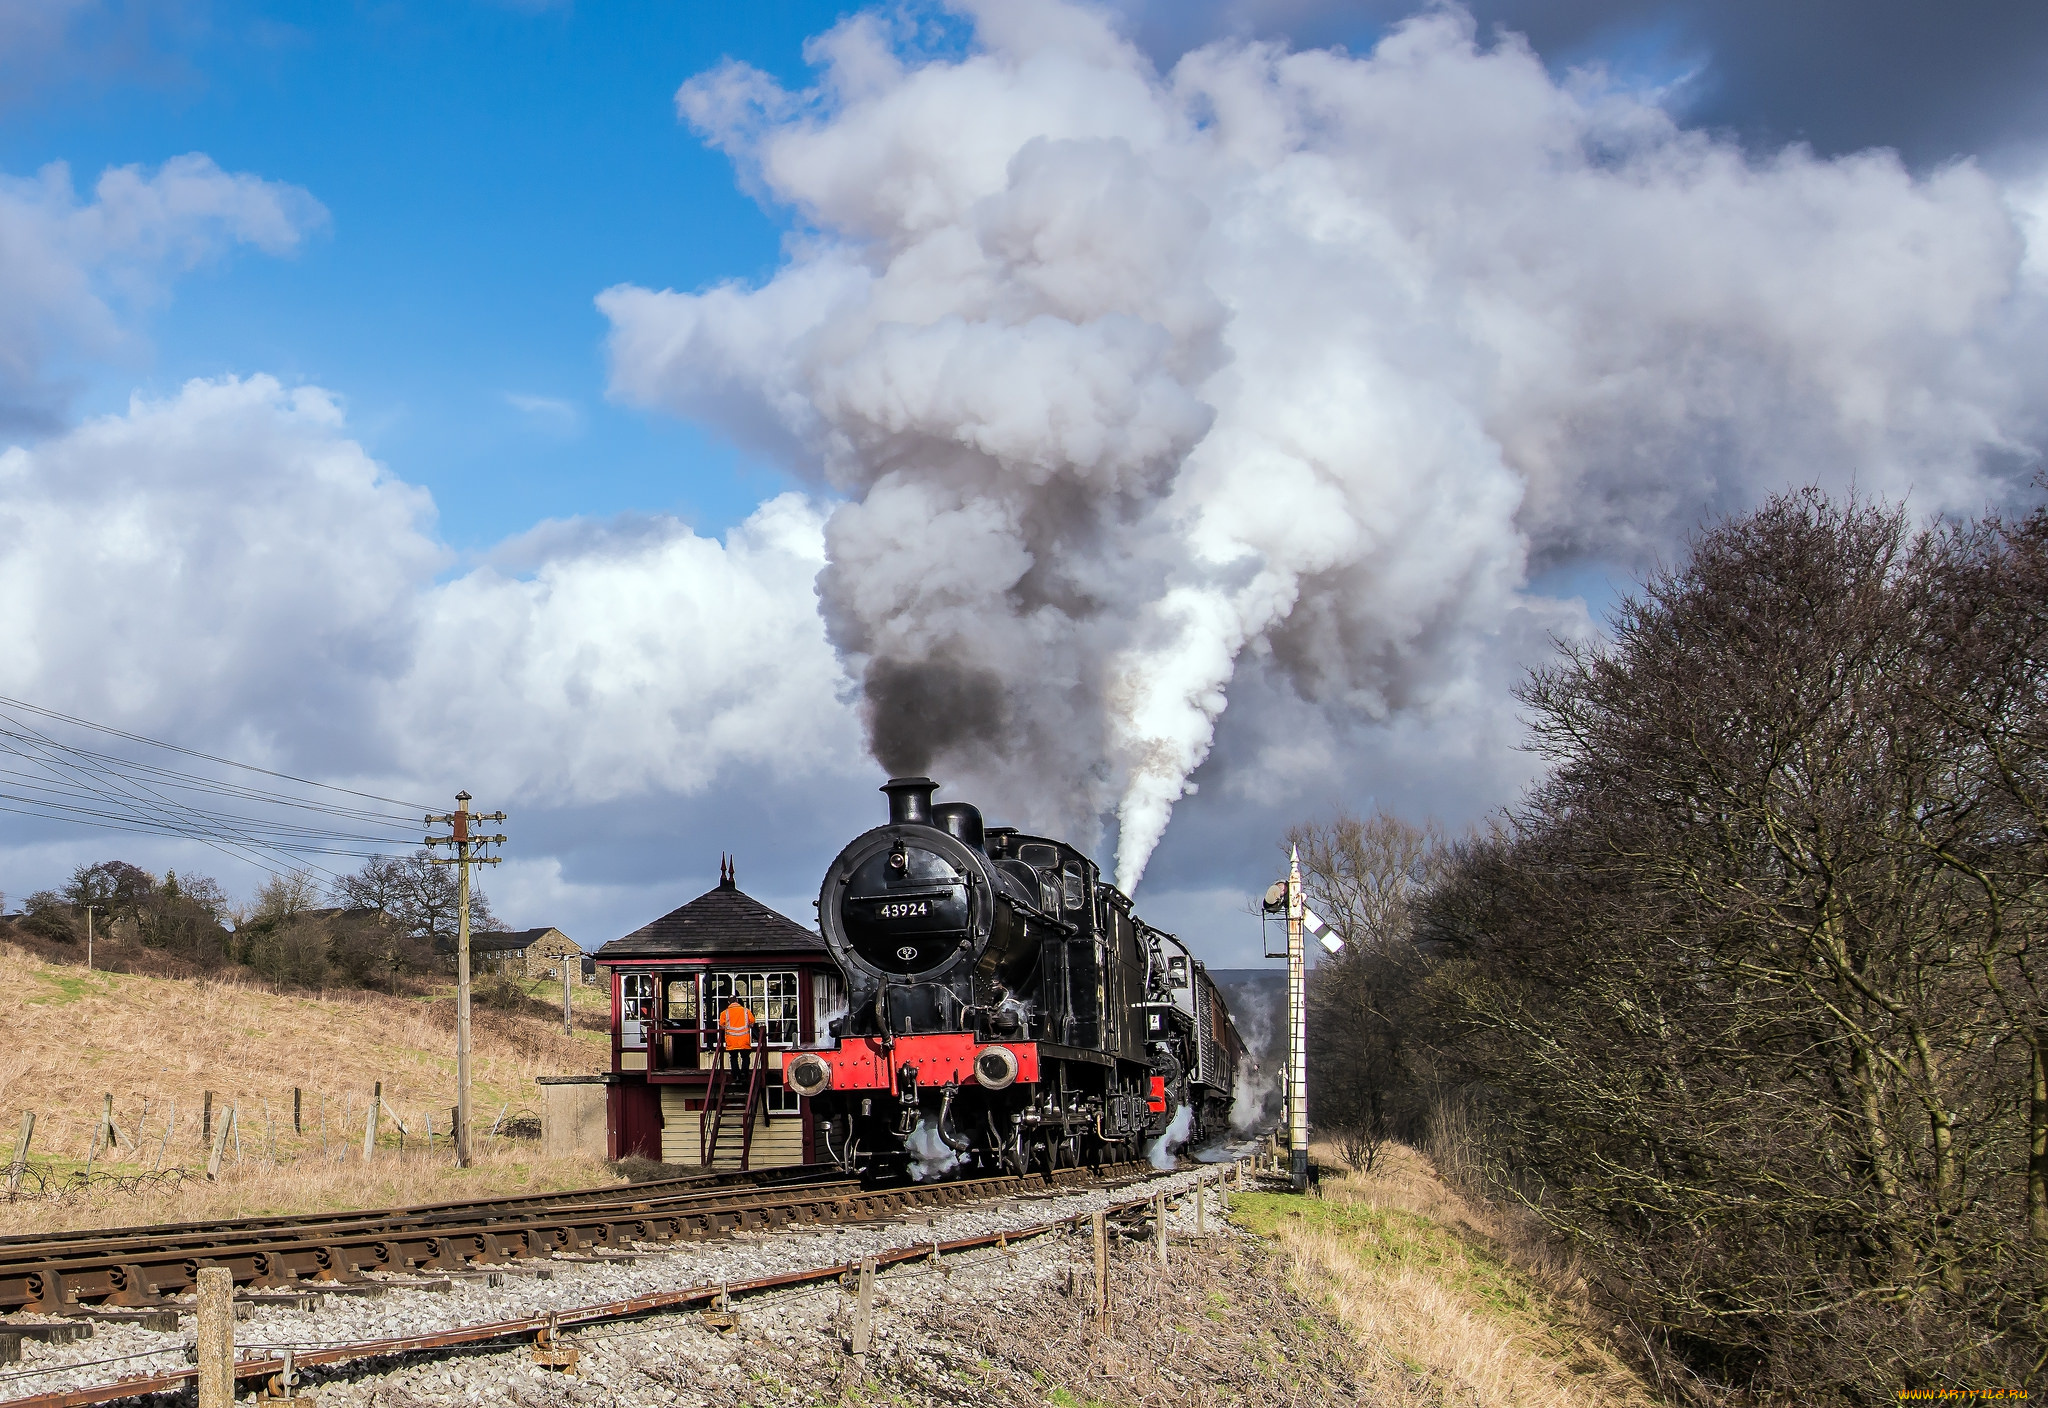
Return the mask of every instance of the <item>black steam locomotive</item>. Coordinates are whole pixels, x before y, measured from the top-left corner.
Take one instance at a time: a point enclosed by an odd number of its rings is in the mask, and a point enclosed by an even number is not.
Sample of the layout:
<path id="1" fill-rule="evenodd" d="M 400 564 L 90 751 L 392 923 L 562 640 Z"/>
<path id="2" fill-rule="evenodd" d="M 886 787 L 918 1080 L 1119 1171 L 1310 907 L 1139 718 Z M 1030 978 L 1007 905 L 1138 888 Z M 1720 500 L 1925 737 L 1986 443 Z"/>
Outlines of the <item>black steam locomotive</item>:
<path id="1" fill-rule="evenodd" d="M 1065 843 L 984 824 L 978 808 L 960 801 L 933 805 L 936 783 L 918 776 L 888 782 L 889 823 L 859 836 L 840 853 L 825 877 L 819 902 L 822 933 L 847 979 L 849 1010 L 830 1025 L 837 1048 L 798 1054 L 785 1062 L 785 1082 L 814 1103 L 831 1156 L 850 1169 L 931 1177 L 943 1172 L 1025 1172 L 1132 1158 L 1164 1133 L 1196 1144 L 1225 1131 L 1234 1080 L 1246 1051 L 1219 991 L 1180 941 L 1143 923 L 1087 857 Z"/>

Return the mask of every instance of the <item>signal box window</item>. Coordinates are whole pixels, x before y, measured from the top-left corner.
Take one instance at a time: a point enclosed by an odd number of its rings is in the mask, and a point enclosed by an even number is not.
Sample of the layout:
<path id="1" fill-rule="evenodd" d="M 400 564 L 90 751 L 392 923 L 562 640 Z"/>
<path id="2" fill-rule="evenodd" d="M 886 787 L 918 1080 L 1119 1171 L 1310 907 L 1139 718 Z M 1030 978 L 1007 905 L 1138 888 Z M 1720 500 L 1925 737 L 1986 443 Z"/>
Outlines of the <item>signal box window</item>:
<path id="1" fill-rule="evenodd" d="M 621 1047 L 642 1049 L 647 1045 L 649 1030 L 654 1018 L 654 979 L 650 973 L 629 973 L 621 975 Z"/>
<path id="2" fill-rule="evenodd" d="M 799 995 L 799 975 L 795 970 L 759 972 L 715 972 L 707 974 L 701 1011 L 708 1029 L 716 1027 L 719 1013 L 736 998 L 749 1010 L 753 1022 L 764 1025 L 766 1045 L 773 1047 L 795 1046 L 800 1038 Z"/>
<path id="3" fill-rule="evenodd" d="M 693 1024 L 697 1016 L 696 978 L 692 976 L 670 979 L 666 985 L 666 1020 L 671 1023 L 682 1024 Z"/>

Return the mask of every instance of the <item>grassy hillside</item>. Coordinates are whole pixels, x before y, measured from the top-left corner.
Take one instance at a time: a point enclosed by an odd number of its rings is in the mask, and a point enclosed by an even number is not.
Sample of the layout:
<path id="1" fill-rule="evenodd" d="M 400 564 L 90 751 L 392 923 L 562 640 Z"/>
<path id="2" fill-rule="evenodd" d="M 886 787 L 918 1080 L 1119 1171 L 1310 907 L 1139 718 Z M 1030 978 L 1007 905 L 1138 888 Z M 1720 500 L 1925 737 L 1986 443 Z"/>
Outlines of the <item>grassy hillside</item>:
<path id="1" fill-rule="evenodd" d="M 1379 1360 L 1378 1384 L 1390 1402 L 1578 1408 L 1645 1408 L 1662 1401 L 1615 1353 L 1608 1338 L 1593 1321 L 1570 1269 L 1556 1264 L 1542 1245 L 1516 1237 L 1515 1229 L 1464 1199 L 1441 1180 L 1423 1154 L 1393 1145 L 1371 1175 L 1347 1173 L 1328 1148 L 1316 1151 L 1326 1170 L 1319 1198 L 1246 1192 L 1232 1197 L 1232 1217 L 1286 1255 L 1295 1289 L 1320 1300 Z"/>
<path id="2" fill-rule="evenodd" d="M 116 1124 L 131 1143 L 94 1159 L 95 1172 L 141 1172 L 159 1165 L 203 1168 L 207 1154 L 199 1132 L 203 1091 L 212 1090 L 217 1120 L 235 1108 L 241 1137 L 228 1147 L 229 1178 L 245 1198 L 270 1205 L 370 1196 L 369 1183 L 397 1178 L 421 1197 L 461 1195 L 430 1188 L 446 1158 L 455 1093 L 452 986 L 403 997 L 355 990 L 320 995 L 284 993 L 232 982 L 94 971 L 0 942 L 0 1008 L 10 1040 L 0 1054 L 0 1161 L 8 1155 L 25 1110 L 38 1117 L 30 1159 L 68 1172 L 86 1161 L 105 1096 L 112 1094 Z M 608 1052 L 598 992 L 581 991 L 578 1031 L 561 1032 L 558 988 L 542 982 L 532 990 L 558 1004 L 551 1015 L 536 1001 L 524 1010 L 475 1009 L 473 1096 L 478 1119 L 488 1127 L 502 1109 L 533 1116 L 539 1109 L 534 1076 L 604 1070 Z M 379 1156 L 367 1170 L 357 1168 L 372 1089 L 382 1081 L 385 1101 L 410 1133 L 381 1118 Z M 492 1156 L 493 1175 L 518 1180 L 535 1176 L 535 1145 L 515 1140 Z M 10 1230 L 52 1224 L 52 1205 L 16 1203 L 0 1216 Z M 588 1182 L 603 1171 L 588 1165 L 542 1176 Z M 301 1090 L 302 1130 L 292 1130 L 293 1087 Z M 423 1139 L 431 1118 L 436 1157 L 428 1164 Z"/>

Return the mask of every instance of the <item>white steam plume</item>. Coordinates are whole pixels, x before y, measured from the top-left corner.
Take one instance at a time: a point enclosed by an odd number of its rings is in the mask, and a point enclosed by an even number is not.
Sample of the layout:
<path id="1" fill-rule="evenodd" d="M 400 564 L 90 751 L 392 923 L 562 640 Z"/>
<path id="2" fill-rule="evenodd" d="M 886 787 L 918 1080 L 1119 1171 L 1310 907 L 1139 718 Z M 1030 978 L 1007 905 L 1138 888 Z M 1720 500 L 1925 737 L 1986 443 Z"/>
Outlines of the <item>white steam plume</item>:
<path id="1" fill-rule="evenodd" d="M 1168 1126 L 1146 1146 L 1146 1158 L 1155 1169 L 1171 1172 L 1177 1165 L 1177 1152 L 1187 1144 L 1192 1128 L 1193 1112 L 1191 1106 L 1183 1103 L 1176 1111 Z"/>
<path id="2" fill-rule="evenodd" d="M 1239 669 L 1272 670 L 1301 696 L 1343 717 L 1383 718 L 1455 695 L 1518 606 L 1529 569 L 1580 560 L 1641 563 L 1699 519 L 1794 481 L 1913 496 L 1921 511 L 1978 506 L 2032 453 L 2041 389 L 2020 379 L 2042 345 L 2039 289 L 2021 278 L 2026 246 L 2003 191 L 1969 163 L 1917 179 L 1884 152 L 1822 162 L 1799 148 L 1753 159 L 1586 73 L 1561 84 L 1514 38 L 1483 47 L 1463 12 L 1437 8 L 1396 28 L 1367 56 L 1222 41 L 1158 74 L 1103 13 L 1063 0 L 972 0 L 970 49 L 923 55 L 911 12 L 856 16 L 812 44 L 821 81 L 801 94 L 734 62 L 683 85 L 680 113 L 804 226 L 782 271 L 760 288 L 607 291 L 616 393 L 706 420 L 837 490 L 819 593 L 832 639 L 863 688 L 871 748 L 886 767 L 979 787 L 1013 819 L 1089 837 L 1115 815 L 1119 885 L 1132 890 L 1212 737 Z"/>

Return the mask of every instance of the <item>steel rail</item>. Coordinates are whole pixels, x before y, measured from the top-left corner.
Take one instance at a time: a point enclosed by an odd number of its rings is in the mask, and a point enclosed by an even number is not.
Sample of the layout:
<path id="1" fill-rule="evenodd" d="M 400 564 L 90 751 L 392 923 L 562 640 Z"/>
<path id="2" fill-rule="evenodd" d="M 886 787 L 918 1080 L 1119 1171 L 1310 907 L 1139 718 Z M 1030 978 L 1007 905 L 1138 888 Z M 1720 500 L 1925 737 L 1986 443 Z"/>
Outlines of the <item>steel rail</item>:
<path id="1" fill-rule="evenodd" d="M 366 1273 L 447 1272 L 537 1259 L 595 1249 L 623 1250 L 635 1243 L 709 1239 L 738 1231 L 883 1217 L 902 1211 L 1024 1191 L 1056 1188 L 1092 1177 L 1084 1170 L 863 1189 L 852 1183 L 804 1184 L 680 1194 L 667 1199 L 638 1199 L 419 1222 L 397 1227 L 369 1224 L 300 1228 L 280 1220 L 265 1237 L 225 1239 L 225 1244 L 121 1246 L 34 1264 L 15 1260 L 0 1266 L 0 1307 L 58 1315 L 73 1314 L 90 1301 L 125 1307 L 160 1306 L 166 1296 L 192 1288 L 202 1267 L 226 1266 L 239 1286 L 284 1289 L 360 1281 Z M 1112 1179 L 1132 1167 L 1123 1164 L 1101 1171 Z"/>
<path id="2" fill-rule="evenodd" d="M 387 1233 L 573 1211 L 620 1210 L 647 1211 L 748 1192 L 850 1185 L 833 1167 L 796 1164 L 787 1177 L 772 1177 L 776 1170 L 757 1170 L 744 1179 L 719 1182 L 716 1186 L 671 1187 L 664 1191 L 662 1184 L 616 1185 L 515 1198 L 237 1220 L 233 1222 L 89 1230 L 0 1244 L 0 1277 L 10 1268 L 63 1263 L 78 1258 L 100 1258 L 133 1249 L 168 1255 L 183 1247 L 200 1253 L 233 1246 L 274 1241 L 285 1230 L 301 1235 L 345 1236 L 367 1232 Z M 687 1180 L 664 1180 L 679 1185 Z"/>
<path id="3" fill-rule="evenodd" d="M 427 1334 L 337 1345 L 293 1353 L 293 1369 L 409 1354 L 554 1332 L 558 1327 L 587 1325 L 631 1318 L 798 1286 L 848 1278 L 858 1272 L 858 1263 L 835 1263 L 733 1283 L 723 1282 Z M 0 1408 L 81 1408 L 174 1389 L 197 1378 L 197 1366 L 154 1374 L 134 1375 L 102 1385 L 0 1401 Z M 966 1238 L 917 1244 L 874 1255 L 877 1270 L 920 1260 L 1033 1238 L 1064 1229 L 1079 1230 L 1081 1214 L 1058 1220 Z M 286 1370 L 283 1357 L 238 1360 L 233 1367 L 235 1380 L 268 1380 Z M 1149 1197 L 1112 1203 L 1104 1211 L 1117 1217 L 1149 1206 Z"/>
<path id="4" fill-rule="evenodd" d="M 390 1209 L 354 1210 L 295 1215 L 290 1218 L 250 1217 L 80 1230 L 73 1239 L 117 1238 L 125 1236 L 159 1238 L 169 1235 L 229 1233 L 275 1226 L 287 1220 L 302 1226 L 357 1221 L 376 1213 L 424 1216 L 446 1211 L 513 1209 L 614 1197 L 626 1191 L 660 1192 L 698 1187 L 759 1186 L 764 1183 L 840 1177 L 838 1166 L 828 1163 L 771 1166 L 753 1170 L 698 1174 L 625 1185 L 611 1184 L 537 1194 L 452 1200 L 406 1205 Z M 0 1259 L 12 1258 L 18 1247 L 50 1244 L 73 1234 L 25 1234 L 0 1235 Z"/>

